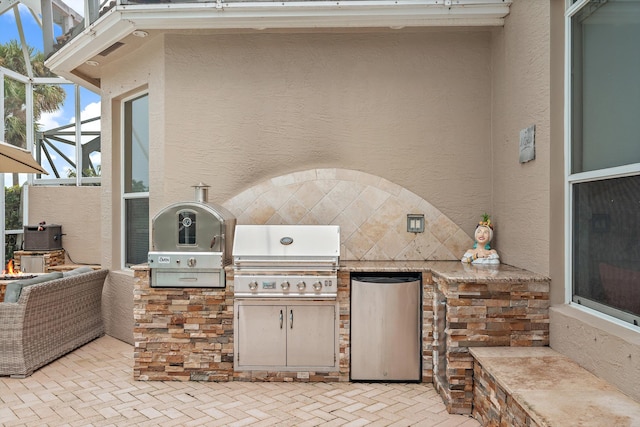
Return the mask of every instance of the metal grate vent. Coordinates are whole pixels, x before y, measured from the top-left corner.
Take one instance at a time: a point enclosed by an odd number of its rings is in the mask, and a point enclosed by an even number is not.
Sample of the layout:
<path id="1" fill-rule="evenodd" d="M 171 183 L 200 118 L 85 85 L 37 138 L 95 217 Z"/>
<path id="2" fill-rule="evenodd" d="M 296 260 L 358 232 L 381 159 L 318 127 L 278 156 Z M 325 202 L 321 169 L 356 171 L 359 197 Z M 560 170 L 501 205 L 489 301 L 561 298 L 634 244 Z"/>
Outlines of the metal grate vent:
<path id="1" fill-rule="evenodd" d="M 107 56 L 124 45 L 124 43 L 120 42 L 116 42 L 101 52 L 100 51 L 99 55 L 105 57 Z"/>

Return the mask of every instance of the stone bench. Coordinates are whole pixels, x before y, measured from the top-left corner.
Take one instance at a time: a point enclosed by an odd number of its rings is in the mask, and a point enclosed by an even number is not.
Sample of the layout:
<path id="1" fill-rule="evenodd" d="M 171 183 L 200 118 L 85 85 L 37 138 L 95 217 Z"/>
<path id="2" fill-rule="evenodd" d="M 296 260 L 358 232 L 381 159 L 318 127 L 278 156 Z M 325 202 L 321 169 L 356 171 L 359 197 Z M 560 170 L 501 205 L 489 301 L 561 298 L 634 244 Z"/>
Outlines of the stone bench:
<path id="1" fill-rule="evenodd" d="M 640 426 L 640 403 L 633 400 L 602 379 L 597 377 L 567 357 L 547 347 L 487 347 L 469 349 L 474 359 L 473 416 L 485 426 L 505 425 L 519 427 L 610 426 Z"/>

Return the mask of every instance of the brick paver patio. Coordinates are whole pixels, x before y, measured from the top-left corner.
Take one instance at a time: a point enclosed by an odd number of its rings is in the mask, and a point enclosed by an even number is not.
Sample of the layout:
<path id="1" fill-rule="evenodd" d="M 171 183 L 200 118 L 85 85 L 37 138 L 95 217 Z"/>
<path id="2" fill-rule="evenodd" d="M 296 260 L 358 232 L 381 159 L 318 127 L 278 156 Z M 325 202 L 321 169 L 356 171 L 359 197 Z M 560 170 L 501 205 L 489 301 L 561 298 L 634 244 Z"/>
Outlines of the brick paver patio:
<path id="1" fill-rule="evenodd" d="M 231 382 L 225 383 L 134 381 L 132 377 L 133 347 L 116 339 L 105 336 L 94 341 L 37 371 L 30 377 L 23 379 L 0 378 L 0 425 L 5 426 L 231 426 L 404 426 L 477 427 L 478 422 L 469 417 L 448 414 L 441 399 L 430 384 L 374 383 L 263 383 Z"/>

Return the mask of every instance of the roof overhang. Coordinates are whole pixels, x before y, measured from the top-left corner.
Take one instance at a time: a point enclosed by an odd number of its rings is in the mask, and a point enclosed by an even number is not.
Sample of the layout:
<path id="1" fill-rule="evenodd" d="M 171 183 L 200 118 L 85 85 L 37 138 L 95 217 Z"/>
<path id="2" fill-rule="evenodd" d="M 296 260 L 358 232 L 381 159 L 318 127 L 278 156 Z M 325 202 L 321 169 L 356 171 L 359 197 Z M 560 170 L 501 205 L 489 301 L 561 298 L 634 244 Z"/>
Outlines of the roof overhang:
<path id="1" fill-rule="evenodd" d="M 116 5 L 64 45 L 46 61 L 46 66 L 58 75 L 98 91 L 100 80 L 80 71 L 84 64 L 116 43 L 128 37 L 136 30 L 261 30 L 288 29 L 292 30 L 376 28 L 394 29 L 426 27 L 492 27 L 504 25 L 504 19 L 508 14 L 512 0 L 353 0 L 349 1 L 292 1 L 272 2 L 250 1 L 179 3 L 123 4 Z"/>

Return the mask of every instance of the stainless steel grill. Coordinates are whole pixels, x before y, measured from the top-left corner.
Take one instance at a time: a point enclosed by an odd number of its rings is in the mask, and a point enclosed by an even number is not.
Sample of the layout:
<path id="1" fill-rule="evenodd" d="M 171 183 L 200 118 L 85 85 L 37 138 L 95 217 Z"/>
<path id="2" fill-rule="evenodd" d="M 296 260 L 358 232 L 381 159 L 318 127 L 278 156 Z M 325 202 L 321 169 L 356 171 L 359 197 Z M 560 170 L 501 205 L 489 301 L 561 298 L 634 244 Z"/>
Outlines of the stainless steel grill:
<path id="1" fill-rule="evenodd" d="M 201 183 L 196 186 L 196 201 L 177 203 L 166 207 L 156 214 L 152 220 L 152 250 L 148 254 L 148 261 L 151 272 L 151 287 L 202 287 L 225 288 L 225 266 L 231 264 L 231 254 L 236 219 L 231 213 L 222 207 L 207 202 L 207 186 Z"/>
<path id="2" fill-rule="evenodd" d="M 264 297 L 333 299 L 337 298 L 337 273 L 340 251 L 340 230 L 338 226 L 326 225 L 237 225 L 235 232 L 233 251 L 234 275 L 234 292 L 236 297 Z"/>

